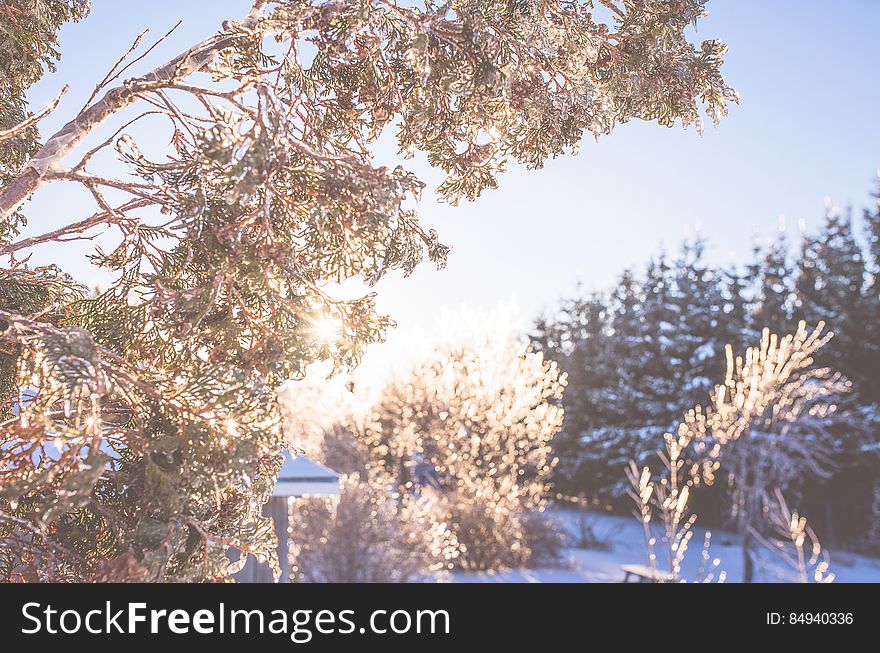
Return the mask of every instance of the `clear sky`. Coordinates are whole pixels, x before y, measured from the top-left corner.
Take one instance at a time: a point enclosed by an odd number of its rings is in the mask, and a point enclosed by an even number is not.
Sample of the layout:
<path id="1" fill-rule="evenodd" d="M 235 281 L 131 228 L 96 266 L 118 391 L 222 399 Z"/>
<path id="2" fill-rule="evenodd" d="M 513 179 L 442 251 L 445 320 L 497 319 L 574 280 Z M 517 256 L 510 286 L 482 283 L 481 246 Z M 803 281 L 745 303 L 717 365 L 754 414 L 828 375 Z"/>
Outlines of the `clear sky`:
<path id="1" fill-rule="evenodd" d="M 763 238 L 772 237 L 783 214 L 794 237 L 798 221 L 805 220 L 808 229 L 820 224 L 825 196 L 840 206 L 865 206 L 880 162 L 880 41 L 876 36 L 880 7 L 878 0 L 711 0 L 695 39 L 719 38 L 731 47 L 724 70 L 728 81 L 740 92 L 741 101 L 716 130 L 709 125 L 703 135 L 644 123 L 625 124 L 599 142 L 586 140 L 579 154 L 551 161 L 541 172 L 510 168 L 498 188 L 474 202 L 450 208 L 428 193 L 420 205 L 423 223 L 438 230 L 444 242 L 453 246 L 448 267 L 439 273 L 427 264 L 406 280 L 396 273 L 379 284 L 380 307 L 398 320 L 398 332 L 385 347 L 368 354 L 367 365 L 378 365 L 409 332 L 431 328 L 441 308 L 490 306 L 514 298 L 524 319 L 529 319 L 580 282 L 588 289 L 605 289 L 627 265 L 640 265 L 663 246 L 671 248 L 698 229 L 710 240 L 710 256 L 717 262 L 747 261 L 756 230 Z M 63 28 L 61 35 L 62 60 L 56 75 L 47 75 L 31 92 L 33 107 L 42 106 L 66 83 L 72 88 L 55 114 L 41 123 L 44 134 L 53 132 L 81 106 L 98 80 L 144 27 L 157 37 L 181 19 L 184 24 L 147 61 L 154 65 L 214 31 L 223 19 L 244 16 L 247 0 L 127 1 L 93 0 L 93 12 L 85 21 Z M 85 195 L 55 186 L 39 192 L 28 211 L 32 231 L 42 231 L 91 213 Z M 33 262 L 54 261 L 87 282 L 98 279 L 78 261 L 82 252 L 74 246 L 59 259 L 60 249 L 38 251 Z M 418 161 L 409 166 L 434 188 L 441 177 Z"/>

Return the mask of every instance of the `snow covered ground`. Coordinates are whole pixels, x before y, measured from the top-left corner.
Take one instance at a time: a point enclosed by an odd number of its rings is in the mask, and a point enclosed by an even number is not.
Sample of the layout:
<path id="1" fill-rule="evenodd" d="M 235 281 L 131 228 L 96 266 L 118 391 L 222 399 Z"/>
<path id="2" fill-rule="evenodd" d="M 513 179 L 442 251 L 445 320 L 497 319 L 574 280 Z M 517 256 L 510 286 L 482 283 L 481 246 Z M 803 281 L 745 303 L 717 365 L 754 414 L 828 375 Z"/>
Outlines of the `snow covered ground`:
<path id="1" fill-rule="evenodd" d="M 624 564 L 646 564 L 646 557 L 641 525 L 633 518 L 574 510 L 556 510 L 553 515 L 568 533 L 575 533 L 577 520 L 586 514 L 597 536 L 609 542 L 610 547 L 606 551 L 575 548 L 563 549 L 561 566 L 554 568 L 517 569 L 501 572 L 456 572 L 450 580 L 461 583 L 512 582 L 563 583 L 588 583 L 621 582 L 624 575 L 620 567 Z M 830 571 L 836 575 L 835 582 L 867 582 L 880 583 L 880 560 L 841 551 L 830 551 Z M 719 559 L 718 569 L 726 572 L 726 582 L 738 582 L 742 577 L 742 556 L 736 535 L 720 531 L 713 531 L 709 551 L 710 560 Z M 767 582 L 784 582 L 794 580 L 791 571 L 778 562 L 771 554 L 765 554 L 766 564 L 756 572 L 756 580 Z M 700 563 L 702 544 L 705 531 L 695 528 L 695 534 L 683 565 L 682 578 L 693 579 Z"/>

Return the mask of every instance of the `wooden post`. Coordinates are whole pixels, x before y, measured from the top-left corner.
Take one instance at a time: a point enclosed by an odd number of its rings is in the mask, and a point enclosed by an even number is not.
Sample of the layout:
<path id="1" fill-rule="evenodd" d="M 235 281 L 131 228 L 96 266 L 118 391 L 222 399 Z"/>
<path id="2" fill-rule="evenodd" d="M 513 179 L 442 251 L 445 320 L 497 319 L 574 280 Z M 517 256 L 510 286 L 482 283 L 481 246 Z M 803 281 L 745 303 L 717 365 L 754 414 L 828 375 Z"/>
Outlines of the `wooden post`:
<path id="1" fill-rule="evenodd" d="M 288 583 L 290 573 L 288 555 L 289 551 L 288 542 L 288 496 L 272 496 L 263 508 L 263 515 L 272 517 L 278 542 L 277 554 L 280 562 L 281 575 L 279 582 Z M 242 570 L 235 575 L 237 581 L 243 583 L 270 583 L 275 582 L 268 564 L 258 564 L 254 556 L 249 556 L 247 562 Z"/>
<path id="2" fill-rule="evenodd" d="M 288 528 L 289 518 L 288 503 L 289 497 L 283 496 L 274 496 L 270 498 L 267 506 L 274 521 L 276 534 L 278 541 L 277 553 L 280 564 L 281 574 L 279 582 L 286 583 L 290 580 L 288 536 Z"/>

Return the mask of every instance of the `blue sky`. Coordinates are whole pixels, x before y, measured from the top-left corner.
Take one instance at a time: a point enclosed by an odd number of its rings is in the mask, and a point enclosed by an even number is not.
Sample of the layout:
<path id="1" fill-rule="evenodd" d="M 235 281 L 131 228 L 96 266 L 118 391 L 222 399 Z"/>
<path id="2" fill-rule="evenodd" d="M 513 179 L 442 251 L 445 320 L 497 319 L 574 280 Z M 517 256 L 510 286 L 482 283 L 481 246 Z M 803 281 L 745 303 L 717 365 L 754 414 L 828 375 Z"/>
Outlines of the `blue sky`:
<path id="1" fill-rule="evenodd" d="M 880 161 L 880 87 L 878 83 L 880 3 L 875 0 L 818 1 L 814 0 L 712 0 L 695 38 L 719 38 L 731 47 L 724 70 L 728 81 L 740 92 L 741 101 L 716 130 L 709 125 L 703 135 L 639 122 L 622 126 L 599 142 L 585 141 L 579 154 L 554 160 L 537 173 L 514 167 L 502 178 L 500 188 L 473 202 L 450 208 L 428 193 L 420 207 L 423 222 L 439 231 L 442 240 L 454 247 L 447 269 L 437 272 L 427 264 L 405 281 L 395 274 L 379 284 L 380 307 L 397 319 L 400 333 L 431 327 L 440 308 L 491 306 L 514 298 L 524 319 L 530 318 L 581 282 L 586 289 L 605 289 L 627 265 L 640 265 L 663 246 L 673 248 L 697 229 L 710 240 L 710 255 L 716 262 L 748 261 L 754 236 L 772 237 L 783 214 L 795 240 L 798 220 L 805 220 L 808 229 L 821 223 L 825 196 L 841 207 L 866 205 Z M 80 107 L 96 83 L 145 26 L 157 37 L 181 19 L 184 24 L 147 61 L 154 65 L 214 31 L 223 19 L 244 16 L 246 0 L 209 0 L 130 2 L 94 0 L 92 14 L 83 22 L 63 28 L 61 36 L 62 61 L 56 74 L 47 76 L 29 94 L 34 107 L 43 105 L 66 82 L 72 89 L 56 113 L 41 124 L 44 134 L 53 132 Z M 38 193 L 29 210 L 32 231 L 40 231 L 92 212 L 79 190 L 51 188 Z M 83 248 L 37 251 L 34 262 L 54 261 L 87 281 L 99 279 L 79 262 Z M 411 167 L 434 188 L 441 177 L 417 160 Z"/>

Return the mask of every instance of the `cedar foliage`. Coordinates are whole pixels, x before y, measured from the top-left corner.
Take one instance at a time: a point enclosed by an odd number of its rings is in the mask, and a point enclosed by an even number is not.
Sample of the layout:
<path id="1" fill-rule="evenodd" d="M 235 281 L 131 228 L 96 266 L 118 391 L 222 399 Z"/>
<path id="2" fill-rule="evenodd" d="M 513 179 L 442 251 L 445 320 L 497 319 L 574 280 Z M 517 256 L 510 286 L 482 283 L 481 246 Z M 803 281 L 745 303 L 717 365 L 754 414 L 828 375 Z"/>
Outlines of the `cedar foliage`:
<path id="1" fill-rule="evenodd" d="M 0 189 L 10 182 L 39 147 L 39 133 L 35 124 L 19 130 L 13 129 L 28 118 L 26 92 L 29 87 L 41 79 L 46 71 L 53 72 L 60 55 L 55 34 L 62 24 L 69 21 L 78 21 L 89 12 L 90 0 L 6 0 L 0 8 Z M 0 223 L 0 241 L 17 235 L 19 230 L 26 222 L 24 215 L 17 210 Z"/>
<path id="2" fill-rule="evenodd" d="M 396 162 L 380 166 L 371 148 L 385 128 L 395 129 L 401 155 L 421 152 L 446 175 L 437 193 L 451 204 L 494 187 L 508 159 L 533 168 L 575 146 L 586 133 L 597 137 L 632 119 L 701 127 L 701 111 L 716 122 L 737 97 L 719 73 L 726 48 L 712 39 L 694 47 L 684 31 L 703 15 L 705 0 L 632 2 L 552 0 L 459 0 L 417 8 L 387 0 L 256 0 L 243 20 L 226 20 L 217 32 L 143 75 L 126 77 L 129 64 L 148 54 L 138 39 L 101 82 L 85 107 L 38 148 L 26 118 L 4 131 L 4 141 L 21 144 L 2 152 L 0 255 L 9 262 L 2 272 L 0 350 L 3 360 L 2 504 L 0 508 L 1 576 L 21 580 L 145 579 L 155 581 L 228 580 L 227 547 L 274 559 L 272 526 L 260 511 L 277 473 L 283 439 L 275 390 L 286 379 L 301 377 L 314 360 L 331 360 L 337 370 L 356 365 L 367 346 L 382 339 L 391 319 L 376 312 L 371 294 L 341 301 L 327 286 L 356 276 L 371 285 L 393 269 L 408 274 L 425 258 L 443 266 L 448 249 L 411 209 L 424 185 Z M 8 58 L 27 70 L 2 79 L 2 93 L 19 101 L 7 123 L 22 119 L 21 92 L 39 76 L 34 61 L 51 61 L 55 28 L 85 13 L 85 2 L 6 3 L 0 15 L 3 32 L 18 30 Z M 32 247 L 92 236 L 98 228 L 117 237 L 115 247 L 95 250 L 90 261 L 113 274 L 113 283 L 100 293 L 86 292 L 55 271 L 28 269 L 25 256 Z M 30 195 L 56 182 L 76 183 L 92 194 L 95 214 L 73 217 L 58 229 L 16 240 L 20 209 Z M 173 146 L 162 157 L 148 157 L 129 133 L 129 126 L 146 121 L 164 130 Z M 127 172 L 99 175 L 90 166 L 97 153 L 113 147 Z M 108 119 L 124 112 L 127 123 L 90 151 L 82 143 Z M 37 19 L 23 21 L 13 8 L 30 7 Z"/>

